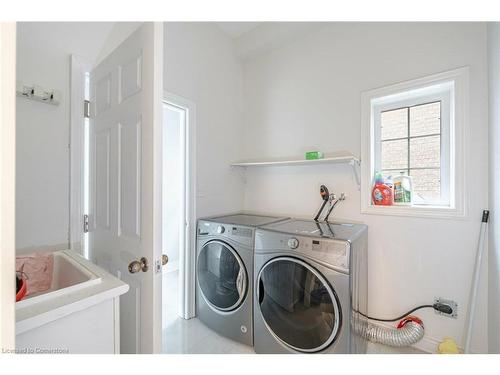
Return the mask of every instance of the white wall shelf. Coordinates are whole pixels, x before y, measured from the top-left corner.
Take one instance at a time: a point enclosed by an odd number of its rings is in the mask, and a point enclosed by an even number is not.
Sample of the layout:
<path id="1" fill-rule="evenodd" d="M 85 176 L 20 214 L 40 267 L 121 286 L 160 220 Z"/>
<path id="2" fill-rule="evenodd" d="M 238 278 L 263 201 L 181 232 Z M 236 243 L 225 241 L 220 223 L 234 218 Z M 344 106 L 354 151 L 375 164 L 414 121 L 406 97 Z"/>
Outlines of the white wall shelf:
<path id="1" fill-rule="evenodd" d="M 360 181 L 360 174 L 359 170 L 360 166 L 360 160 L 352 154 L 347 153 L 345 154 L 319 159 L 309 160 L 302 159 L 280 160 L 254 161 L 247 161 L 235 162 L 230 165 L 233 167 L 241 167 L 245 168 L 252 167 L 264 167 L 297 166 L 310 166 L 326 164 L 346 164 L 351 165 L 354 176 L 359 189 Z"/>

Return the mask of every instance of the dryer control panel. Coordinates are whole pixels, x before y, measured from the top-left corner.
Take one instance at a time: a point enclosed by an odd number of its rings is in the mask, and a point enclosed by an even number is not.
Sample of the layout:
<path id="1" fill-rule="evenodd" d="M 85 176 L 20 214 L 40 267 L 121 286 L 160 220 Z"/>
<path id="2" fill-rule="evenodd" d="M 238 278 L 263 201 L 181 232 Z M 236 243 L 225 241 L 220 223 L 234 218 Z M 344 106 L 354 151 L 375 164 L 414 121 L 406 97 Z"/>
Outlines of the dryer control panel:
<path id="1" fill-rule="evenodd" d="M 350 243 L 348 241 L 289 235 L 263 230 L 257 230 L 255 242 L 255 253 L 287 252 L 291 255 L 308 257 L 328 267 L 331 267 L 343 272 L 348 273 L 349 269 Z"/>

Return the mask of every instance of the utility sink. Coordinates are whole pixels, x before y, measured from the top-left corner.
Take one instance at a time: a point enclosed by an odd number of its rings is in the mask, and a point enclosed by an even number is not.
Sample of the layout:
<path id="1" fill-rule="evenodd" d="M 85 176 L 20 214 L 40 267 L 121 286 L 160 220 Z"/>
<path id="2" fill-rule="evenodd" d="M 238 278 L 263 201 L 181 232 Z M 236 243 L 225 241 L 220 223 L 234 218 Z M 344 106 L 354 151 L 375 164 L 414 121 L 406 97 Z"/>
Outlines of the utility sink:
<path id="1" fill-rule="evenodd" d="M 67 295 L 76 291 L 101 283 L 101 278 L 83 265 L 75 260 L 64 250 L 53 252 L 54 261 L 53 274 L 51 288 L 42 292 L 36 293 L 29 295 L 22 300 L 16 303 L 16 309 L 20 309 Z"/>
<path id="2" fill-rule="evenodd" d="M 102 268 L 86 259 L 72 250 L 63 250 L 54 252 L 53 277 L 51 287 L 47 290 L 31 295 L 16 303 L 16 350 L 20 353 L 50 353 L 51 347 L 60 349 L 65 353 L 83 353 L 87 354 L 108 353 L 120 353 L 120 297 L 130 289 L 128 285 Z"/>

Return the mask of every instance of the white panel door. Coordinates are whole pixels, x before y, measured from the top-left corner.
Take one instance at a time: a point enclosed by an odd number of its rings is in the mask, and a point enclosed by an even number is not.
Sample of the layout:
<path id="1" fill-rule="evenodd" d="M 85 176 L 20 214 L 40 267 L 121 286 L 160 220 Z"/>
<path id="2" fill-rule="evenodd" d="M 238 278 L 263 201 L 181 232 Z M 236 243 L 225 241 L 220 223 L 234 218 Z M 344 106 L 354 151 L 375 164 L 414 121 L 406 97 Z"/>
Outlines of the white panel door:
<path id="1" fill-rule="evenodd" d="M 94 262 L 130 285 L 130 291 L 120 297 L 120 353 L 151 353 L 161 351 L 161 262 L 161 224 L 161 152 L 155 139 L 161 139 L 162 89 L 161 85 L 163 33 L 162 24 L 145 23 L 90 72 L 91 126 L 91 172 L 90 257 Z M 129 265 L 136 260 L 140 262 L 143 257 L 147 260 L 148 266 L 134 273 L 129 270 Z"/>

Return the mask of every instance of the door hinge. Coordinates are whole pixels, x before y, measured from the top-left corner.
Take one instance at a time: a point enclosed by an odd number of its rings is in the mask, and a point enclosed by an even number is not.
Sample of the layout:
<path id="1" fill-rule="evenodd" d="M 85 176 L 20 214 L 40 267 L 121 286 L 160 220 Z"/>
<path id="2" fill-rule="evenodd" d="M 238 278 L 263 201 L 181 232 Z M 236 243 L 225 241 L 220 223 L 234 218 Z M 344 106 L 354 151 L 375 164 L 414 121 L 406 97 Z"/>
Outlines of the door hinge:
<path id="1" fill-rule="evenodd" d="M 89 231 L 89 215 L 85 214 L 83 216 L 83 231 L 84 233 L 88 233 Z"/>
<path id="2" fill-rule="evenodd" d="M 90 101 L 88 100 L 84 100 L 84 118 L 90 118 Z"/>

